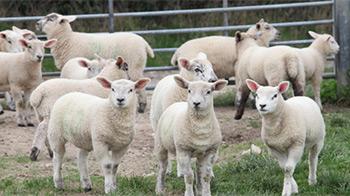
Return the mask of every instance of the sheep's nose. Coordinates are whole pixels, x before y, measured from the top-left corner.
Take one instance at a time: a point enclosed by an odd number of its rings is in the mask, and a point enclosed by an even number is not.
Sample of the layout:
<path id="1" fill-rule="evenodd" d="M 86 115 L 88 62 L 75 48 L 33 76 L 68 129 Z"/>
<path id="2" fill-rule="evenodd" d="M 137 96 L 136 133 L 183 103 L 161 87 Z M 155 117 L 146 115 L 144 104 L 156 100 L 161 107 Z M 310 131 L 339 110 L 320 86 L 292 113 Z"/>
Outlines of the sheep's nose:
<path id="1" fill-rule="evenodd" d="M 197 107 L 200 105 L 200 102 L 193 102 L 193 104 L 196 108 Z"/>
<path id="2" fill-rule="evenodd" d="M 122 98 L 117 98 L 117 100 L 120 104 L 121 103 L 126 99 Z"/>
<path id="3" fill-rule="evenodd" d="M 41 55 L 37 55 L 38 60 L 41 60 L 43 56 Z"/>
<path id="4" fill-rule="evenodd" d="M 259 104 L 262 110 L 264 107 L 266 107 L 266 104 Z"/>

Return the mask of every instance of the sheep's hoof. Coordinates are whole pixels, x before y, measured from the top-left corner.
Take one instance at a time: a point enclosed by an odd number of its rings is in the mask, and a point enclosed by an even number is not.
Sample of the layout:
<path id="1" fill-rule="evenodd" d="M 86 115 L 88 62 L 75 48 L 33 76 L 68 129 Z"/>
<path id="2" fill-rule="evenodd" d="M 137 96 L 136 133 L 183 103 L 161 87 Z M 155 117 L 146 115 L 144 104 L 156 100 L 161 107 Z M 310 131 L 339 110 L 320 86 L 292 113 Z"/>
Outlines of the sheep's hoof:
<path id="1" fill-rule="evenodd" d="M 18 127 L 26 127 L 26 125 L 22 124 L 17 124 Z"/>
<path id="2" fill-rule="evenodd" d="M 39 150 L 37 147 L 34 147 L 31 149 L 30 158 L 32 161 L 37 161 L 37 157 L 38 157 L 40 151 Z"/>
<path id="3" fill-rule="evenodd" d="M 84 192 L 89 192 L 93 189 L 90 187 L 86 187 L 85 189 L 84 187 Z"/>
<path id="4" fill-rule="evenodd" d="M 53 151 L 50 149 L 48 149 L 48 152 L 51 159 L 53 158 Z"/>
<path id="5" fill-rule="evenodd" d="M 236 114 L 234 118 L 236 120 L 240 120 L 242 117 L 242 115 L 238 115 Z"/>
<path id="6" fill-rule="evenodd" d="M 146 104 L 147 103 L 139 103 L 138 112 L 140 113 L 144 113 L 145 112 Z"/>
<path id="7" fill-rule="evenodd" d="M 4 112 L 4 111 L 0 111 L 0 115 L 5 113 Z"/>

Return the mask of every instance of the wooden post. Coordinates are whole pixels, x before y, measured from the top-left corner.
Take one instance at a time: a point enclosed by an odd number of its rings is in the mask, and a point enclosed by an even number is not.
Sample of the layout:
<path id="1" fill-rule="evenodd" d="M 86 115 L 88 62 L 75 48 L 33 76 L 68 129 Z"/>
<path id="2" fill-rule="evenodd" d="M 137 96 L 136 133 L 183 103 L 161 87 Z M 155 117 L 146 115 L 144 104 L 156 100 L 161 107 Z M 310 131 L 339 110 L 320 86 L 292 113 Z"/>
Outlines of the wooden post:
<path id="1" fill-rule="evenodd" d="M 108 4 L 109 16 L 109 32 L 112 33 L 114 32 L 114 11 L 113 4 L 113 0 L 108 0 Z"/>
<path id="2" fill-rule="evenodd" d="M 228 26 L 228 14 L 229 13 L 225 12 L 223 14 L 223 26 L 226 26 L 224 27 Z M 228 6 L 228 0 L 223 0 L 223 8 L 227 8 Z M 228 32 L 226 29 L 224 32 L 225 37 L 226 36 L 228 36 Z"/>
<path id="3" fill-rule="evenodd" d="M 334 7 L 335 15 L 335 33 L 336 39 L 340 47 L 340 49 L 336 57 L 336 76 L 338 88 L 338 93 L 340 92 L 341 88 L 350 84 L 350 0 L 335 0 L 334 3 L 335 3 Z"/>

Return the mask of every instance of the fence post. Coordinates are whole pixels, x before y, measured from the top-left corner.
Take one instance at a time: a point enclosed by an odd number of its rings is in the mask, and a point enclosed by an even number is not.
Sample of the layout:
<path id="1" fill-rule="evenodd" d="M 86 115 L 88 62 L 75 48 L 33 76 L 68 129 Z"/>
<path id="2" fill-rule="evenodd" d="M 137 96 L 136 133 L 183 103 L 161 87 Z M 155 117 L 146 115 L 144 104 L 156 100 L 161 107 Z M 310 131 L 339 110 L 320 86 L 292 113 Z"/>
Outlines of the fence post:
<path id="1" fill-rule="evenodd" d="M 229 13 L 225 12 L 223 14 L 223 26 L 226 26 L 224 27 L 228 26 L 228 14 Z M 228 0 L 223 0 L 223 8 L 227 8 L 228 6 Z M 226 36 L 228 36 L 228 32 L 226 29 L 224 32 L 225 37 Z"/>
<path id="2" fill-rule="evenodd" d="M 108 0 L 108 4 L 109 16 L 109 32 L 112 33 L 114 32 L 114 13 L 113 4 L 113 0 Z"/>
<path id="3" fill-rule="evenodd" d="M 350 85 L 350 0 L 334 0 L 335 6 L 335 27 L 336 27 L 335 31 L 335 35 L 338 43 L 340 47 L 340 49 L 336 57 L 336 76 L 338 87 L 338 93 L 342 92 L 341 91 L 342 87 Z"/>

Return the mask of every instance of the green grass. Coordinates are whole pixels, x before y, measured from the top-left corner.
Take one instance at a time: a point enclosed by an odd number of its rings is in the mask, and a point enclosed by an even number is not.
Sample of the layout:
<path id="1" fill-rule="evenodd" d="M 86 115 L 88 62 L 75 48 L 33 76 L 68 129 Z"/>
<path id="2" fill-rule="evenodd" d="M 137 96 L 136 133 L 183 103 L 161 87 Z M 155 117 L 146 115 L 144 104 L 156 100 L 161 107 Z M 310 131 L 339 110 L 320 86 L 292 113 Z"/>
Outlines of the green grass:
<path id="1" fill-rule="evenodd" d="M 250 141 L 239 144 L 231 145 L 223 144 L 220 149 L 220 156 L 226 159 L 214 167 L 215 178 L 213 179 L 211 188 L 213 195 L 280 195 L 282 190 L 283 175 L 276 162 L 267 153 L 264 147 L 262 155 L 256 155 L 239 157 L 239 153 L 246 148 L 252 143 L 262 146 L 261 139 Z M 325 145 L 319 157 L 318 176 L 318 184 L 315 186 L 309 186 L 307 182 L 308 169 L 307 156 L 304 156 L 302 160 L 297 167 L 294 176 L 299 186 L 299 191 L 301 195 L 350 195 L 350 147 L 349 143 L 350 139 L 350 109 L 340 109 L 335 112 L 324 114 L 327 130 Z M 12 176 L 10 177 L 0 178 L 0 195 L 11 195 L 16 194 L 25 195 L 29 194 L 34 195 L 65 195 L 78 194 L 83 192 L 80 187 L 78 171 L 72 168 L 64 172 L 65 190 L 60 192 L 54 188 L 51 176 L 36 176 L 26 179 L 17 179 Z M 118 177 L 119 190 L 111 195 L 154 195 L 155 180 L 155 176 L 149 176 L 147 177 Z M 166 177 L 166 189 L 168 194 L 183 195 L 184 187 L 183 179 L 175 177 L 175 170 L 171 175 Z M 12 167 L 11 161 L 23 164 L 29 160 L 25 157 L 0 157 L 0 168 Z M 93 186 L 92 195 L 103 194 L 103 176 L 92 176 Z M 256 122 L 252 122 L 252 126 L 256 126 Z"/>

